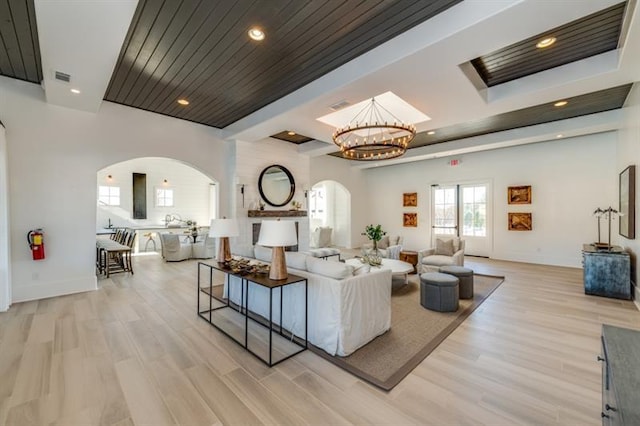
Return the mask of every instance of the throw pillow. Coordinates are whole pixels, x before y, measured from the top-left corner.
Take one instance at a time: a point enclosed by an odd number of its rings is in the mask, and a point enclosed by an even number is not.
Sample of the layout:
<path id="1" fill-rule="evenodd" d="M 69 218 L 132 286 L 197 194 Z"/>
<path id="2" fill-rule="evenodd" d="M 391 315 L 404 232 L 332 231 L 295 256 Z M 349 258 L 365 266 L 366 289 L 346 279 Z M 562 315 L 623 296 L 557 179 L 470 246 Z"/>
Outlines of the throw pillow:
<path id="1" fill-rule="evenodd" d="M 453 247 L 454 253 L 460 250 L 460 239 L 456 237 L 452 239 L 453 243 Z"/>
<path id="2" fill-rule="evenodd" d="M 315 230 L 310 233 L 310 244 L 309 244 L 311 248 L 319 248 L 320 229 L 316 228 Z"/>
<path id="3" fill-rule="evenodd" d="M 307 256 L 307 271 L 313 273 L 335 279 L 342 279 L 347 278 L 353 275 L 354 267 L 343 263 L 323 260 L 315 258 L 311 256 Z"/>
<path id="4" fill-rule="evenodd" d="M 332 229 L 331 227 L 320 227 L 319 229 L 318 248 L 323 248 L 328 247 L 331 245 L 331 241 Z"/>
<path id="5" fill-rule="evenodd" d="M 435 254 L 437 255 L 452 256 L 454 253 L 454 249 L 453 240 L 445 240 L 437 239 L 436 242 L 436 247 Z"/>
<path id="6" fill-rule="evenodd" d="M 389 247 L 389 237 L 384 235 L 380 241 L 378 241 L 377 246 L 380 249 L 385 249 Z"/>

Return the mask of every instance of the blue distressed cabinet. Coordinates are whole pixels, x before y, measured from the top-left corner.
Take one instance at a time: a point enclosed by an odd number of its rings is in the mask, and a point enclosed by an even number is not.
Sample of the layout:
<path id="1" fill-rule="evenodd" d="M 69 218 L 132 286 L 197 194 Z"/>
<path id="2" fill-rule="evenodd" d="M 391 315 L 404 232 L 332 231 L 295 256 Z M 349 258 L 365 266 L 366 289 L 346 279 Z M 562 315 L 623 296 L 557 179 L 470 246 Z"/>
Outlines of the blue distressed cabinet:
<path id="1" fill-rule="evenodd" d="M 630 255 L 619 247 L 613 247 L 611 251 L 597 251 L 593 245 L 584 245 L 583 250 L 584 284 L 585 294 L 594 295 L 631 300 L 630 261 Z"/>

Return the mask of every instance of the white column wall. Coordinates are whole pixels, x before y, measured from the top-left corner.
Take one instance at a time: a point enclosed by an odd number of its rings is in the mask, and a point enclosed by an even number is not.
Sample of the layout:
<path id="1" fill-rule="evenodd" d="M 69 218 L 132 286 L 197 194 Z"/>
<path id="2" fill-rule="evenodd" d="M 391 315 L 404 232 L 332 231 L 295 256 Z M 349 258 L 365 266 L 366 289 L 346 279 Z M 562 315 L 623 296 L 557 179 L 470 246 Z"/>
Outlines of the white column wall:
<path id="1" fill-rule="evenodd" d="M 176 159 L 192 166 L 219 182 L 222 188 L 228 188 L 230 143 L 221 140 L 217 129 L 110 103 L 105 101 L 97 114 L 89 113 L 46 104 L 42 89 L 36 85 L 0 76 L 0 116 L 5 124 L 8 149 L 9 171 L 10 229 L 13 302 L 96 289 L 95 266 L 96 172 L 109 165 L 134 158 L 147 157 L 162 157 Z M 46 260 L 32 261 L 25 237 L 27 230 L 42 227 L 45 233 Z M 228 210 L 227 198 L 221 194 L 221 211 Z"/>
<path id="2" fill-rule="evenodd" d="M 632 240 L 623 237 L 618 234 L 618 226 L 615 227 L 616 243 L 628 249 L 632 254 L 632 278 L 634 285 L 635 299 L 637 304 L 640 297 L 640 293 L 638 290 L 638 261 L 637 257 L 640 252 L 640 224 L 639 220 L 640 216 L 640 162 L 640 85 L 636 82 L 627 98 L 623 109 L 624 117 L 623 126 L 618 133 L 618 147 L 617 166 L 615 178 L 617 179 L 620 172 L 630 165 L 636 165 L 636 191 L 635 202 L 636 212 L 635 218 L 636 234 L 636 238 Z M 616 207 L 618 203 L 612 205 Z"/>
<path id="3" fill-rule="evenodd" d="M 0 122 L 0 312 L 7 311 L 11 303 L 11 281 L 9 233 L 9 224 L 8 189 L 8 174 L 7 147 L 5 135 L 5 129 Z"/>
<path id="4" fill-rule="evenodd" d="M 263 219 L 248 218 L 248 210 L 255 206 L 260 198 L 258 187 L 259 176 L 266 167 L 276 164 L 286 167 L 292 173 L 295 183 L 295 192 L 292 200 L 298 201 L 306 208 L 304 193 L 305 189 L 310 189 L 309 168 L 309 157 L 298 153 L 297 145 L 286 142 L 273 140 L 265 140 L 251 143 L 237 140 L 235 144 L 235 176 L 230 190 L 235 194 L 235 217 L 239 220 L 240 236 L 230 240 L 232 253 L 253 256 L 252 233 L 252 224 Z M 309 249 L 309 216 L 284 219 L 297 221 L 299 229 L 299 250 L 304 251 Z M 264 209 L 271 210 L 287 210 L 291 208 L 291 204 L 281 207 L 274 207 L 267 204 Z M 244 207 L 242 203 L 241 185 L 244 185 Z"/>

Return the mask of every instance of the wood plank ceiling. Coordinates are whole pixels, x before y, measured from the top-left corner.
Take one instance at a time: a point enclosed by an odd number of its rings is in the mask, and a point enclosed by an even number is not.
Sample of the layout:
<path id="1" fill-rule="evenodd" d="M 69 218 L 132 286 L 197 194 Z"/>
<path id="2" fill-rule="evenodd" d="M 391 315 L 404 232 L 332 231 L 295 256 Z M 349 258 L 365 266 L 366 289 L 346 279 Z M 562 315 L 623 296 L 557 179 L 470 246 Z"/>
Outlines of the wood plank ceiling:
<path id="1" fill-rule="evenodd" d="M 603 10 L 490 53 L 474 59 L 470 62 L 488 87 L 508 82 L 519 78 L 612 50 L 618 47 L 626 3 L 623 2 Z M 536 44 L 540 41 L 552 37 L 556 39 L 555 43 L 545 48 L 537 48 Z"/>
<path id="2" fill-rule="evenodd" d="M 33 0 L 0 0 L 0 74 L 5 76 L 40 84 L 42 77 L 41 61 L 34 6 Z"/>
<path id="3" fill-rule="evenodd" d="M 307 84 L 341 65 L 460 2 L 462 0 L 369 0 L 365 1 L 273 0 L 265 1 L 241 0 L 202 1 L 198 0 L 140 0 L 105 97 L 109 101 L 222 128 Z M 261 43 L 248 39 L 247 32 L 253 26 L 261 27 L 267 35 Z M 175 102 L 182 97 L 190 104 L 184 108 Z"/>

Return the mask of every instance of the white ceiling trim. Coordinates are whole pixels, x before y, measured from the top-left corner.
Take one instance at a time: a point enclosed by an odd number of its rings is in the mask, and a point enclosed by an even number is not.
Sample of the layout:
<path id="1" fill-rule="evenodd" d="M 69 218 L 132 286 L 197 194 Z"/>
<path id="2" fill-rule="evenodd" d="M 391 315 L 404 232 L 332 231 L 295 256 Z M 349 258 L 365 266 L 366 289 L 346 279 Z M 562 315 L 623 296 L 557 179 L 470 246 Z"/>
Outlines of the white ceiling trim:
<path id="1" fill-rule="evenodd" d="M 351 161 L 352 168 L 366 169 L 445 157 L 533 143 L 557 140 L 560 133 L 563 139 L 579 136 L 616 130 L 620 128 L 624 114 L 622 109 L 618 109 L 579 117 L 515 129 L 478 136 L 411 149 L 401 158 L 377 162 L 361 161 Z"/>
<path id="2" fill-rule="evenodd" d="M 89 1 L 57 0 L 34 0 L 42 62 L 43 80 L 42 84 L 45 90 L 47 102 L 53 104 L 90 112 L 97 112 L 100 106 L 116 64 L 121 49 L 137 5 L 137 0 L 93 0 Z M 54 78 L 55 70 L 71 75 L 71 83 L 62 82 Z M 80 90 L 80 94 L 70 93 L 72 88 Z"/>

